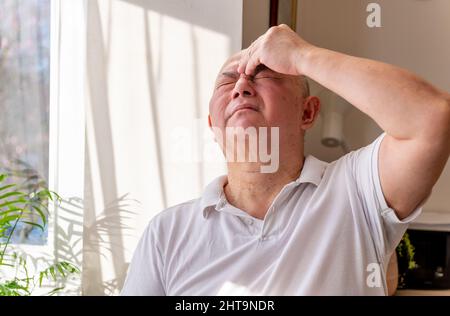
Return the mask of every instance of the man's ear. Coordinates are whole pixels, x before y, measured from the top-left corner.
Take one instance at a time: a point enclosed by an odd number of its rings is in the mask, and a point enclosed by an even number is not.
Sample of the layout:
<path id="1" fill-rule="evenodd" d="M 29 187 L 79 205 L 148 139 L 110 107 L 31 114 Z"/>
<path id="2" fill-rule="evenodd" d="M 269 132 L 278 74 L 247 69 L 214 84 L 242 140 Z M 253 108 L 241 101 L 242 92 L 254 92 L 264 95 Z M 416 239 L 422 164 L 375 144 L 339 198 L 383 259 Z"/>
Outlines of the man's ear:
<path id="1" fill-rule="evenodd" d="M 308 129 L 312 127 L 319 113 L 320 109 L 320 100 L 318 97 L 314 96 L 310 96 L 305 99 L 303 106 L 303 112 L 301 128 L 306 131 Z"/>

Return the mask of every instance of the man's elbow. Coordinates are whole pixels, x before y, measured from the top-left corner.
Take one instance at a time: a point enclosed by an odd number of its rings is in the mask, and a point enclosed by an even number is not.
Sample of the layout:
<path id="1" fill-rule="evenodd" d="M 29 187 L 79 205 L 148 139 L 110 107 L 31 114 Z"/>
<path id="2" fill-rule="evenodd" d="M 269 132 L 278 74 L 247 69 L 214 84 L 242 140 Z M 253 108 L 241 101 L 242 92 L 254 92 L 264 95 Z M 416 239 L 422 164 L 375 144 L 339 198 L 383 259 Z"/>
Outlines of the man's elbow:
<path id="1" fill-rule="evenodd" d="M 450 95 L 449 93 L 445 93 L 443 97 L 443 111 L 446 113 L 448 121 L 450 118 Z"/>
<path id="2" fill-rule="evenodd" d="M 450 146 L 450 94 L 444 94 L 438 101 L 433 109 L 431 114 L 428 118 L 427 125 L 424 131 L 428 142 Z"/>
<path id="3" fill-rule="evenodd" d="M 450 140 L 450 94 L 447 93 L 444 98 L 443 105 L 443 115 L 442 113 L 443 119 L 443 123 L 444 136 L 443 136 L 447 142 L 447 144 Z"/>
<path id="4" fill-rule="evenodd" d="M 446 140 L 444 140 L 444 144 L 446 141 L 447 147 L 447 160 L 450 153 L 450 94 L 447 94 L 446 103 L 446 122 L 447 120 L 446 127 Z"/>
<path id="5" fill-rule="evenodd" d="M 450 128 L 450 94 L 447 93 L 445 99 L 445 106 L 444 104 L 447 120 L 447 126 L 449 130 Z"/>

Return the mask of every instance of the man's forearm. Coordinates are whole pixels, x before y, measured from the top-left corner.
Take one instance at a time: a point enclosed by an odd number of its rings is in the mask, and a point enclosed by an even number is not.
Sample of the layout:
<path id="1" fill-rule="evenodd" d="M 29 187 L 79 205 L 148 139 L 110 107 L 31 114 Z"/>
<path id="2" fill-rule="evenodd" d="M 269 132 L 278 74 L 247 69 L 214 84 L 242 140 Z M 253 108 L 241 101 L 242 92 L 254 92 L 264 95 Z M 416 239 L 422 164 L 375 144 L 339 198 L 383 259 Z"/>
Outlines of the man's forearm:
<path id="1" fill-rule="evenodd" d="M 448 133 L 448 129 L 450 113 L 450 99 L 448 94 L 437 89 L 412 73 L 398 67 L 375 61 L 351 56 L 320 48 L 314 47 L 301 57 L 298 64 L 298 71 L 313 79 L 322 85 L 335 92 L 375 120 L 388 134 L 398 139 L 413 139 L 419 137 L 428 137 L 433 136 L 437 133 Z"/>

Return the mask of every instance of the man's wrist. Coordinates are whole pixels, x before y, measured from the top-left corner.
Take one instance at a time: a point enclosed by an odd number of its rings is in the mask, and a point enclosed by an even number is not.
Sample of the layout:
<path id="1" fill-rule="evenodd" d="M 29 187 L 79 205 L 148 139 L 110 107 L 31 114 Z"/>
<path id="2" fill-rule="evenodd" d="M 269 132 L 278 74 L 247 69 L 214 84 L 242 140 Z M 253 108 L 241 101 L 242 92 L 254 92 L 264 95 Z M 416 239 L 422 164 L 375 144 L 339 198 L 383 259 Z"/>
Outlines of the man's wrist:
<path id="1" fill-rule="evenodd" d="M 305 45 L 299 49 L 298 49 L 296 57 L 296 69 L 298 74 L 300 75 L 304 75 L 308 76 L 308 70 L 314 55 L 316 54 L 319 48 L 313 45 L 307 44 L 309 45 Z"/>

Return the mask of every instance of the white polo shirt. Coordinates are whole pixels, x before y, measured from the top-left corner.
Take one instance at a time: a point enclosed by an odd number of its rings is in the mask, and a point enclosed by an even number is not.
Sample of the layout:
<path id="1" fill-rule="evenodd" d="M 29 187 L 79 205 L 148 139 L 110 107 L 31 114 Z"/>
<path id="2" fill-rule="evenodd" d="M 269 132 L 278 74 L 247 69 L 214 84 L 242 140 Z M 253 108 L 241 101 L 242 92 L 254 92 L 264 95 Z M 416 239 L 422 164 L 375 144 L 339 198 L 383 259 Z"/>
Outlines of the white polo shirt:
<path id="1" fill-rule="evenodd" d="M 298 179 L 284 186 L 276 197 L 263 220 L 255 218 L 228 203 L 223 192 L 223 187 L 227 180 L 226 176 L 219 177 L 207 186 L 201 198 L 172 207 L 160 213 L 151 220 L 137 247 L 121 295 L 387 295 L 385 274 L 390 256 L 406 230 L 407 224 L 421 213 L 420 206 L 407 218 L 400 222 L 393 209 L 388 207 L 382 192 L 378 171 L 378 153 L 383 134 L 368 146 L 350 153 L 331 163 L 327 163 L 310 156 L 306 158 L 302 172 Z"/>

